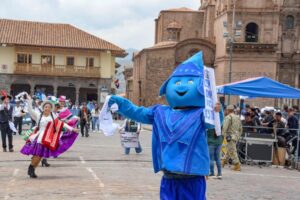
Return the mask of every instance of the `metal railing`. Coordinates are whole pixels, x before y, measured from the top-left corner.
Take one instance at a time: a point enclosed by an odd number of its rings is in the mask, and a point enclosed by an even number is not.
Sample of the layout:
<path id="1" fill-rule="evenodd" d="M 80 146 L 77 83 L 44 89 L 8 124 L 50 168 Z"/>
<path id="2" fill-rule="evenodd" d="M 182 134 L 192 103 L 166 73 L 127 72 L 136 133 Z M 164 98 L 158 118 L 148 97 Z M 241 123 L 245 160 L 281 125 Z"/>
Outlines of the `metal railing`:
<path id="1" fill-rule="evenodd" d="M 102 68 L 98 67 L 74 66 L 60 65 L 37 64 L 15 63 L 15 67 L 14 72 L 16 74 L 37 75 L 56 76 L 62 76 L 81 77 L 100 78 L 101 74 L 101 69 Z"/>

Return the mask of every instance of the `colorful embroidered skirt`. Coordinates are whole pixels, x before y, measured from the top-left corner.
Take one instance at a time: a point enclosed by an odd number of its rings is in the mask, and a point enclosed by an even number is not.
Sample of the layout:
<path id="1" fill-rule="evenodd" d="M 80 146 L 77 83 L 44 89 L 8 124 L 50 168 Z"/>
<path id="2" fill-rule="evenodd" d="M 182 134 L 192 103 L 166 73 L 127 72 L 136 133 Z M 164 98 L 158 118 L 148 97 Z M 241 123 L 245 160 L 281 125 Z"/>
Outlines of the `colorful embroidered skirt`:
<path id="1" fill-rule="evenodd" d="M 46 158 L 53 157 L 55 158 L 66 151 L 72 146 L 78 135 L 78 134 L 73 132 L 67 131 L 61 137 L 59 141 L 59 144 L 57 149 L 53 151 L 49 149 L 43 145 L 39 143 L 37 143 L 37 139 L 32 142 L 29 142 L 24 145 L 20 152 L 25 155 L 32 155 L 41 157 Z"/>

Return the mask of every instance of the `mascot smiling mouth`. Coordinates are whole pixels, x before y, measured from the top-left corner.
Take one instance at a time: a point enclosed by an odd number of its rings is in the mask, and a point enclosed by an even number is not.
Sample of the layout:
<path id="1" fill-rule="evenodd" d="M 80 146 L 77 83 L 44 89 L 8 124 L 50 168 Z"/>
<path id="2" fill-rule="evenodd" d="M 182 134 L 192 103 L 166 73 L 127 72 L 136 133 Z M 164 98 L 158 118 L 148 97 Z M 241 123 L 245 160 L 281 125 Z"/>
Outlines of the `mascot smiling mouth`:
<path id="1" fill-rule="evenodd" d="M 176 91 L 176 93 L 180 96 L 184 96 L 187 92 L 188 91 L 180 92 Z"/>

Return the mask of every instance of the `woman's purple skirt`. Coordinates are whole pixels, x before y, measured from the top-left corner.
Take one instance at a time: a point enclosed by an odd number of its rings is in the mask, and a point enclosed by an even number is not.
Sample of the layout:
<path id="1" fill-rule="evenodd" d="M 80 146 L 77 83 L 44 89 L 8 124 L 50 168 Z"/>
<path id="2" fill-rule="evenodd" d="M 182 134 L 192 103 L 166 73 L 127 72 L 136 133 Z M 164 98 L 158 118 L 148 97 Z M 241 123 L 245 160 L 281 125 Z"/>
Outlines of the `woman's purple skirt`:
<path id="1" fill-rule="evenodd" d="M 58 147 L 57 149 L 53 151 L 49 149 L 43 145 L 39 143 L 37 143 L 37 139 L 36 139 L 32 142 L 26 143 L 23 147 L 20 152 L 25 155 L 32 155 L 41 157 L 46 158 L 53 157 L 55 158 L 66 151 L 72 146 L 78 135 L 78 133 L 67 131 L 61 137 L 59 141 Z"/>

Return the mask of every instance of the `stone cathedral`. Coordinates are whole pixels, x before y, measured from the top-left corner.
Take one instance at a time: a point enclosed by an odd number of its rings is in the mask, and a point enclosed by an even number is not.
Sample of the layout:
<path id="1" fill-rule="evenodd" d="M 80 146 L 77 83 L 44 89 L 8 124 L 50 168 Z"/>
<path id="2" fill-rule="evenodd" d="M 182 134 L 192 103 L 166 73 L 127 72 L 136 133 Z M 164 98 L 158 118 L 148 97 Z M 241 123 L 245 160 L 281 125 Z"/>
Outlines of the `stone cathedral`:
<path id="1" fill-rule="evenodd" d="M 199 10 L 193 10 L 185 7 L 162 10 L 155 20 L 155 42 L 153 46 L 145 48 L 134 54 L 133 82 L 130 97 L 135 104 L 148 106 L 157 103 L 163 103 L 164 99 L 158 96 L 159 87 L 177 65 L 198 51 L 203 50 L 205 65 L 215 68 L 217 85 L 228 83 L 254 77 L 266 76 L 291 86 L 299 88 L 300 84 L 300 0 L 201 0 Z M 295 100 L 253 99 L 251 103 L 258 106 L 272 105 L 280 107 L 284 104 L 300 104 Z M 238 98 L 232 98 L 232 103 L 236 103 Z"/>

